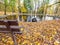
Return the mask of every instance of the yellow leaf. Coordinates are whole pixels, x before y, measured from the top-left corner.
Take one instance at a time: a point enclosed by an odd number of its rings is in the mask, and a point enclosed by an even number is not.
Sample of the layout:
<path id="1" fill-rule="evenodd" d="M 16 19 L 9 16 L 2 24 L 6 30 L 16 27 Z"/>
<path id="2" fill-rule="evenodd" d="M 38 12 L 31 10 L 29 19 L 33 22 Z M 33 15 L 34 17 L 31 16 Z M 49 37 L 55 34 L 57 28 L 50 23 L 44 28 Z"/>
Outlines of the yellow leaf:
<path id="1" fill-rule="evenodd" d="M 59 43 L 60 42 L 56 41 L 55 40 L 54 45 L 58 45 Z"/>
<path id="2" fill-rule="evenodd" d="M 24 6 L 22 7 L 21 8 L 21 12 L 27 12 L 27 10 Z"/>
<path id="3" fill-rule="evenodd" d="M 25 28 L 20 28 L 21 31 L 25 30 L 23 29 Z"/>

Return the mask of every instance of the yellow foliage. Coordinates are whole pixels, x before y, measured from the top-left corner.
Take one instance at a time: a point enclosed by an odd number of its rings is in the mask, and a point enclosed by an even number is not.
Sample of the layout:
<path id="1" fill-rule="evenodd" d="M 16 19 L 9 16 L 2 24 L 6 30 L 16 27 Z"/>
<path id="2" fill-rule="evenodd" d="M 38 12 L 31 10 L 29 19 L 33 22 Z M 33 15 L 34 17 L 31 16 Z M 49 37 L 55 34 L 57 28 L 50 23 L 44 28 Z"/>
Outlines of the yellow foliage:
<path id="1" fill-rule="evenodd" d="M 60 42 L 56 41 L 55 40 L 54 45 L 59 45 L 59 43 Z"/>
<path id="2" fill-rule="evenodd" d="M 21 12 L 27 12 L 27 10 L 23 5 L 21 8 Z"/>
<path id="3" fill-rule="evenodd" d="M 25 19 L 28 18 L 26 16 L 22 16 L 24 20 Z"/>

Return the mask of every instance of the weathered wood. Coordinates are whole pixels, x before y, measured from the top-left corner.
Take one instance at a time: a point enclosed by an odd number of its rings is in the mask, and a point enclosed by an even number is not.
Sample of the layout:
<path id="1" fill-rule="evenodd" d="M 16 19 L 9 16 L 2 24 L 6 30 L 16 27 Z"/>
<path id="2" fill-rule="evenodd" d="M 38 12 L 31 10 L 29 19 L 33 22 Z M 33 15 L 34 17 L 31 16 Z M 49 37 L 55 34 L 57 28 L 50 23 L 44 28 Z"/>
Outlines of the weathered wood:
<path id="1" fill-rule="evenodd" d="M 14 31 L 21 31 L 19 29 L 18 22 L 15 20 L 8 20 L 9 25 L 11 30 Z"/>
<path id="2" fill-rule="evenodd" d="M 1 31 L 5 30 L 3 31 L 9 30 L 8 26 L 9 26 L 8 22 L 3 20 L 0 20 L 0 31 Z"/>

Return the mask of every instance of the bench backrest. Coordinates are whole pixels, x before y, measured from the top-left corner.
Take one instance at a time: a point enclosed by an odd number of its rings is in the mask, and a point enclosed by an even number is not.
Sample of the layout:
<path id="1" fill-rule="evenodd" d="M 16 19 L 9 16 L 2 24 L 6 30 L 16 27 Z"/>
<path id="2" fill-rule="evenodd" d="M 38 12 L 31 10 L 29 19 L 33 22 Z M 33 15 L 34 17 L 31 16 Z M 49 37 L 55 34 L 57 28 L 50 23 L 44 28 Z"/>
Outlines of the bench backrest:
<path id="1" fill-rule="evenodd" d="M 9 25 L 11 30 L 14 31 L 19 31 L 18 21 L 16 20 L 8 20 Z"/>
<path id="2" fill-rule="evenodd" d="M 9 32 L 9 30 L 14 31 L 21 31 L 19 30 L 18 21 L 14 20 L 0 20 L 0 31 L 3 30 L 1 31 L 6 30 L 4 31 L 8 30 Z"/>
<path id="3" fill-rule="evenodd" d="M 9 26 L 8 28 L 9 25 L 7 21 L 1 20 L 0 21 L 0 31 L 5 30 L 3 31 L 9 30 Z"/>

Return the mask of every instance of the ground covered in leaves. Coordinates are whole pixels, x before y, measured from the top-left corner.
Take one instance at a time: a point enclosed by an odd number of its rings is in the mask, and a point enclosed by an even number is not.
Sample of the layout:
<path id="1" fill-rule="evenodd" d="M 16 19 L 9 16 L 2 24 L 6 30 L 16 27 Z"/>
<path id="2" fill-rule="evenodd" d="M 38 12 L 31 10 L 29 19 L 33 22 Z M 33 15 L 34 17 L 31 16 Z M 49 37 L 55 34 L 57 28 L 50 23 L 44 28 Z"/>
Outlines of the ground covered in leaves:
<path id="1" fill-rule="evenodd" d="M 20 34 L 16 34 L 16 36 L 18 41 L 18 45 L 60 45 L 60 20 L 49 20 L 51 21 L 47 21 L 37 22 L 20 22 L 20 24 L 18 24 L 24 28 L 19 29 L 23 32 L 22 33 L 20 36 Z"/>

